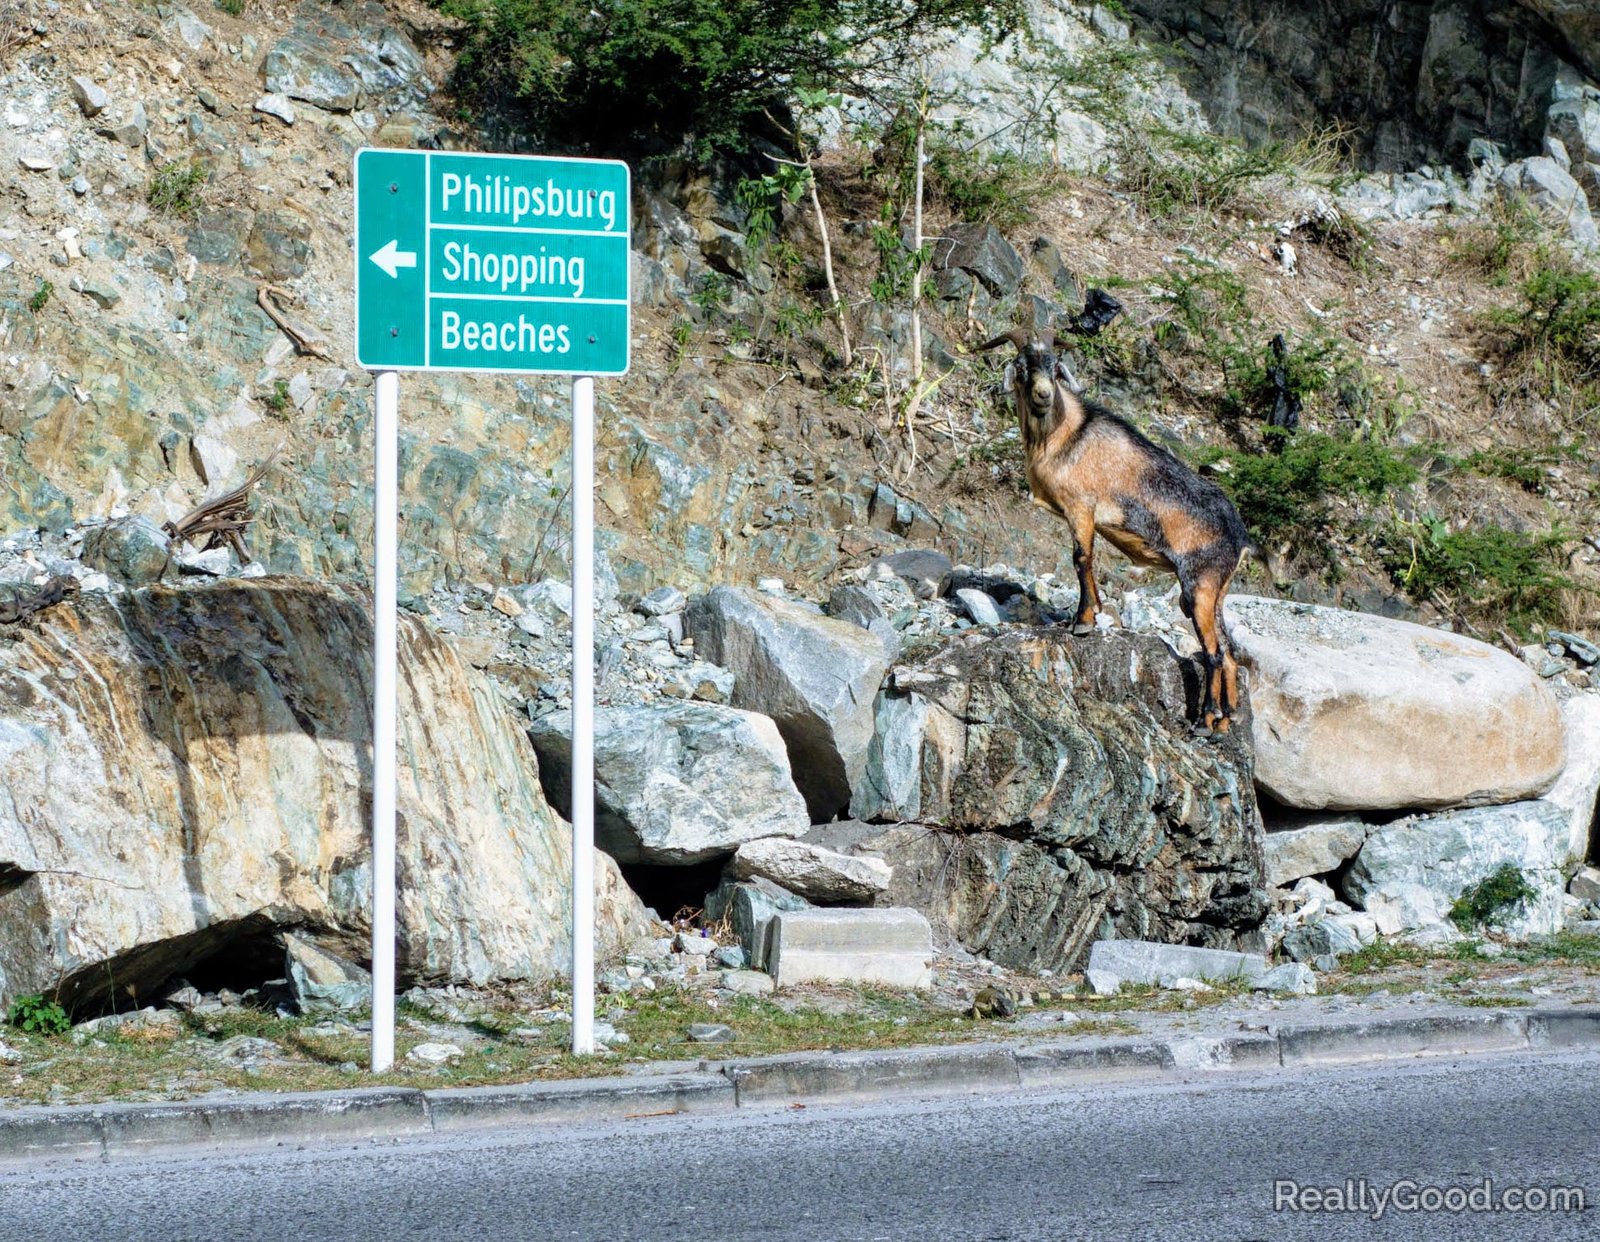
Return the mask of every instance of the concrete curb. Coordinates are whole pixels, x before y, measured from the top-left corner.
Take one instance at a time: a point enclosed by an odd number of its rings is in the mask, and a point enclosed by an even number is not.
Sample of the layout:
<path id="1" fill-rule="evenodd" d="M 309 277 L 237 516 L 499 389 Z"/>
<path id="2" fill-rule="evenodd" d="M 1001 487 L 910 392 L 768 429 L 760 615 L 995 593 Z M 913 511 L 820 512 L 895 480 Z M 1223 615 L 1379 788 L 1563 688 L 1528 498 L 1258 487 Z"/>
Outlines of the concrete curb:
<path id="1" fill-rule="evenodd" d="M 728 1113 L 740 1108 L 900 1094 L 972 1093 L 1222 1072 L 1309 1068 L 1436 1056 L 1458 1056 L 1521 1050 L 1600 1049 L 1600 1008 L 1441 1014 L 1368 1022 L 1297 1024 L 1239 1035 L 972 1044 L 867 1052 L 814 1053 L 701 1063 L 698 1071 L 508 1086 L 431 1090 L 387 1088 L 153 1104 L 113 1104 L 0 1110 L 0 1163 L 97 1158 L 186 1149 L 397 1139 L 480 1128 L 559 1122 L 611 1122 L 663 1115 Z"/>

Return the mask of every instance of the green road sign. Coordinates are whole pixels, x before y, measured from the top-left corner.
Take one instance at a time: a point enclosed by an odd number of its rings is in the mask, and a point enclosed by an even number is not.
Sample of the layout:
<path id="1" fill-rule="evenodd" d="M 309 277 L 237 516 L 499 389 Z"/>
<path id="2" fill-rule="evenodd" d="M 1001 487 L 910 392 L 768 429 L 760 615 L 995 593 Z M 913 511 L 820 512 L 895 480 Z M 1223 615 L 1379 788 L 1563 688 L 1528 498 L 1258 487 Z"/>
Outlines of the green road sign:
<path id="1" fill-rule="evenodd" d="M 606 376 L 629 370 L 629 168 L 617 161 L 363 148 L 355 157 L 356 356 L 360 367 L 373 370 L 463 370 Z"/>

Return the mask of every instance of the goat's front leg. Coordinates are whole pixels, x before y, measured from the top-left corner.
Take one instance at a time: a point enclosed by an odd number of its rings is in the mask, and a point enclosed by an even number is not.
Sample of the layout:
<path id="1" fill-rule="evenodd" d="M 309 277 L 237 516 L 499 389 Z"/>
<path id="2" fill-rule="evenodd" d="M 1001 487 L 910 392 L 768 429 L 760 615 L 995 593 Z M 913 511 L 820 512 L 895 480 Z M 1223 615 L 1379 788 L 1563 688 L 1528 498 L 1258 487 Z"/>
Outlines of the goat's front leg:
<path id="1" fill-rule="evenodd" d="M 1074 543 L 1073 561 L 1077 576 L 1079 592 L 1079 606 L 1073 632 L 1078 635 L 1093 633 L 1100 604 L 1100 599 L 1093 572 L 1094 514 L 1092 506 L 1076 506 L 1067 515 L 1072 527 Z"/>

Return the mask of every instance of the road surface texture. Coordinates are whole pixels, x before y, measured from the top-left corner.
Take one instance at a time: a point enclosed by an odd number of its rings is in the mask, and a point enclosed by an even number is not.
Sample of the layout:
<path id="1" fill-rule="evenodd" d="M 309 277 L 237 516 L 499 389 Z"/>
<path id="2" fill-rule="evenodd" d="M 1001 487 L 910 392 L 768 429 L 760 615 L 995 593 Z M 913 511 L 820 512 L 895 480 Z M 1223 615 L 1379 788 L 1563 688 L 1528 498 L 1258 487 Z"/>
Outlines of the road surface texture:
<path id="1" fill-rule="evenodd" d="M 30 1242 L 189 1239 L 351 1239 L 817 1240 L 1226 1239 L 1594 1239 L 1600 1231 L 1600 1055 L 1522 1053 L 1322 1071 L 1223 1075 L 1056 1091 L 876 1101 L 701 1117 L 649 1117 L 612 1125 L 483 1131 L 379 1145 L 194 1153 L 0 1169 L 0 1237 Z M 1401 1211 L 1396 1207 L 1567 1186 L 1584 1188 L 1587 1210 L 1532 1214 Z M 1362 1212 L 1274 1211 L 1274 1202 L 1305 1204 L 1319 1195 L 1352 1199 Z"/>

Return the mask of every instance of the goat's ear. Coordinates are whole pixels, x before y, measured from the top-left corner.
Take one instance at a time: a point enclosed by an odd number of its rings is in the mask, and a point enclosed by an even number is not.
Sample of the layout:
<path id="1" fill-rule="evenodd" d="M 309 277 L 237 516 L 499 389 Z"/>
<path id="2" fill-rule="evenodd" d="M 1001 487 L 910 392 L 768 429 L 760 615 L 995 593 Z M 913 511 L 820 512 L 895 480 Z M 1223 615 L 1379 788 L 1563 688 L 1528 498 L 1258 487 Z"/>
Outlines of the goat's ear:
<path id="1" fill-rule="evenodd" d="M 1003 381 L 1004 389 L 1011 390 L 1015 388 L 1017 381 L 1018 368 L 1017 364 L 1014 360 L 1007 364 L 1004 374 Z"/>

